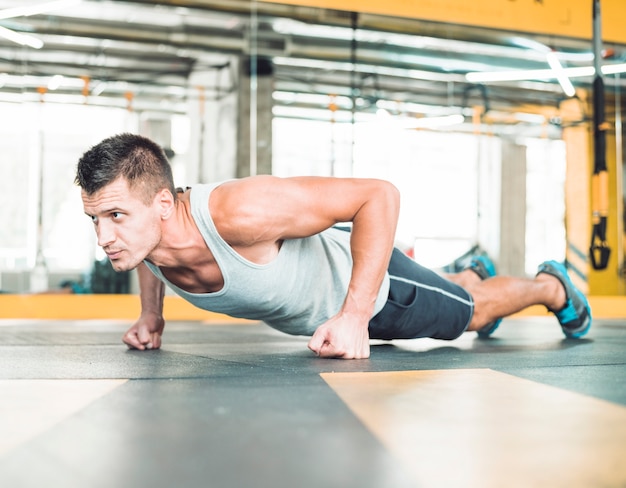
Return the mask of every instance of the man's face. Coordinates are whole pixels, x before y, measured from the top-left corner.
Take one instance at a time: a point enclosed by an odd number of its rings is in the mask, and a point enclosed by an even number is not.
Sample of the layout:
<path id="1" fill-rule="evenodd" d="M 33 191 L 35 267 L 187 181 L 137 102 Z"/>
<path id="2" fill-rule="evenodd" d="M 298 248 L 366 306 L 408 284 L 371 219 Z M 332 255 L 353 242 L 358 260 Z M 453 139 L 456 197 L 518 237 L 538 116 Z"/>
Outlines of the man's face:
<path id="1" fill-rule="evenodd" d="M 87 195 L 83 190 L 82 197 L 85 213 L 92 219 L 97 236 L 98 243 L 106 253 L 115 271 L 127 271 L 135 268 L 150 254 L 159 243 L 161 236 L 161 219 L 158 205 L 153 201 L 152 205 L 147 205 L 135 194 L 129 189 L 127 181 L 123 178 L 119 178 L 92 195 Z"/>

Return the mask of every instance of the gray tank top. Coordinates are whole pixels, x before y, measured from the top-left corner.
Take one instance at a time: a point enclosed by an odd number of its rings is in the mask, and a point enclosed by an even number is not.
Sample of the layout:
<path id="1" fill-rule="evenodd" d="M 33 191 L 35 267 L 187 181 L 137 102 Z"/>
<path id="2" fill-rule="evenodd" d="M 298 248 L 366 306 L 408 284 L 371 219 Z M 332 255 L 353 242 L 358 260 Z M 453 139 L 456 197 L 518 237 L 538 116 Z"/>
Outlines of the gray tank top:
<path id="1" fill-rule="evenodd" d="M 316 328 L 338 312 L 343 304 L 351 275 L 352 263 L 349 232 L 333 228 L 307 238 L 285 240 L 276 258 L 271 263 L 260 265 L 246 260 L 221 238 L 216 229 L 209 211 L 208 203 L 210 194 L 220 183 L 208 185 L 197 185 L 192 187 L 190 195 L 191 214 L 208 247 L 211 251 L 223 275 L 224 285 L 221 290 L 211 293 L 189 293 L 172 284 L 164 277 L 159 268 L 146 261 L 147 267 L 177 294 L 199 308 L 236 317 L 263 321 L 272 327 L 289 334 L 298 335 L 312 335 Z M 387 273 L 377 299 L 373 315 L 379 312 L 386 302 L 389 286 L 389 278 Z"/>

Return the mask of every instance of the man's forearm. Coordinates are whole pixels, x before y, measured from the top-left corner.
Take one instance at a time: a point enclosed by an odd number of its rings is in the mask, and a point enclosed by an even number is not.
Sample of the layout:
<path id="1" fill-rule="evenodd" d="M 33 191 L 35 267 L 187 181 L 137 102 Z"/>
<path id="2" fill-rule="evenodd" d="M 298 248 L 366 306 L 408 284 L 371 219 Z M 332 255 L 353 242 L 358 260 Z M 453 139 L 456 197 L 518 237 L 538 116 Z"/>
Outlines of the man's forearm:
<path id="1" fill-rule="evenodd" d="M 143 262 L 137 268 L 140 292 L 141 314 L 153 314 L 159 317 L 162 317 L 163 309 L 164 285 L 148 268 Z"/>
<path id="2" fill-rule="evenodd" d="M 378 293 L 386 272 L 393 248 L 399 211 L 399 195 L 397 189 L 390 184 L 381 184 L 371 199 L 367 201 L 354 217 L 351 241 L 351 248 L 353 260 L 353 271 L 345 303 L 342 312 L 347 313 L 354 313 L 369 319 L 373 311 Z"/>

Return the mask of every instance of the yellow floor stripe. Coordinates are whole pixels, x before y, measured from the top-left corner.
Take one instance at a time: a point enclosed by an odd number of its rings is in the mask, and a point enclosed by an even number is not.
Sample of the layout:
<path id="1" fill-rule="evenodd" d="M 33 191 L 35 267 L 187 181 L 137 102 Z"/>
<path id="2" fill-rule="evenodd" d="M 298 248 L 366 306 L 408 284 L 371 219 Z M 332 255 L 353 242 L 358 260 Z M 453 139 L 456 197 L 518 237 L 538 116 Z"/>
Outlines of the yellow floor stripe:
<path id="1" fill-rule="evenodd" d="M 588 488 L 593 486 L 624 487 L 626 483 L 626 408 L 596 399 L 490 370 L 442 370 L 369 373 L 326 373 L 322 377 L 372 433 L 414 473 L 418 486 L 433 487 L 501 488 L 505 487 Z"/>
<path id="2" fill-rule="evenodd" d="M 84 408 L 95 400 L 104 396 L 128 380 L 0 380 L 0 456 L 14 448 L 34 438 Z"/>

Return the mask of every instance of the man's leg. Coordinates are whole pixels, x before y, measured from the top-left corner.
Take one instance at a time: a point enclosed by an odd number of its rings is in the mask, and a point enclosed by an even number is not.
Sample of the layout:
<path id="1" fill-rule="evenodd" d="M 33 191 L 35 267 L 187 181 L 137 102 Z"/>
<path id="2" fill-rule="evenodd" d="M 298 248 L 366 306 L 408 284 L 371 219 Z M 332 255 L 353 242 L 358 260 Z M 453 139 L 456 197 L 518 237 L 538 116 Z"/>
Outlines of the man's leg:
<path id="1" fill-rule="evenodd" d="M 467 267 L 458 276 L 451 278 L 460 285 L 467 288 L 473 286 L 477 281 L 477 276 L 481 281 L 497 275 L 495 265 L 487 255 L 479 255 L 473 257 Z M 483 339 L 489 338 L 498 328 L 502 322 L 502 318 L 497 318 L 476 331 L 479 337 Z M 468 274 L 464 271 L 470 271 Z"/>
<path id="2" fill-rule="evenodd" d="M 483 280 L 477 279 L 465 286 L 472 296 L 475 304 L 474 314 L 467 331 L 476 331 L 499 318 L 508 316 L 534 305 L 543 305 L 552 310 L 560 310 L 566 304 L 565 290 L 557 278 L 542 273 L 532 279 L 502 276 L 497 276 Z"/>
<path id="3" fill-rule="evenodd" d="M 467 268 L 462 271 L 457 273 L 443 273 L 442 275 L 449 280 L 466 289 L 469 290 L 478 283 L 483 280 L 476 273 L 472 271 L 468 268 Z"/>
<path id="4" fill-rule="evenodd" d="M 455 281 L 459 280 L 465 282 L 465 287 L 473 297 L 475 305 L 474 314 L 467 331 L 477 331 L 499 318 L 513 314 L 533 305 L 543 305 L 555 313 L 566 336 L 576 338 L 586 334 L 591 324 L 591 313 L 588 302 L 581 292 L 574 287 L 562 265 L 553 261 L 547 261 L 540 266 L 537 276 L 533 279 L 498 276 L 484 280 L 476 280 L 471 277 L 469 270 L 462 272 L 464 276 L 450 277 Z"/>

